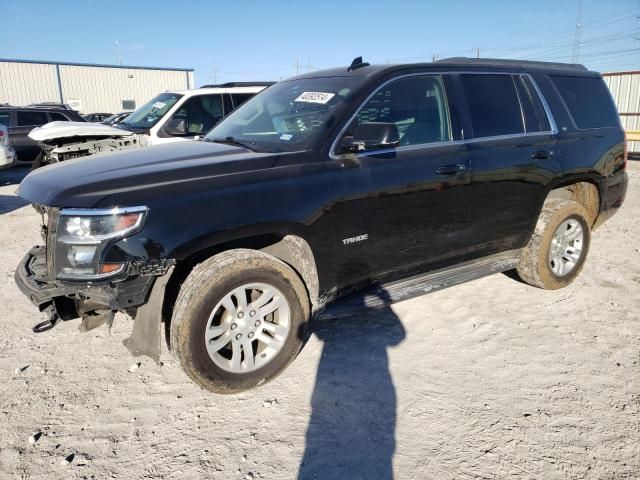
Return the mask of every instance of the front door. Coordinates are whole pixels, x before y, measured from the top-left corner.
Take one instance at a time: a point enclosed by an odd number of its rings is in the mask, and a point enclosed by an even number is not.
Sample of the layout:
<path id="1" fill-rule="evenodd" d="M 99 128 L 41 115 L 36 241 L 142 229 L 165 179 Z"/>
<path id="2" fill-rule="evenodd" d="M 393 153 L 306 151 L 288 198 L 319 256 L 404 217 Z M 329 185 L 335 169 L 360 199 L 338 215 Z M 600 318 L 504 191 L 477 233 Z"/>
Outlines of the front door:
<path id="1" fill-rule="evenodd" d="M 337 237 L 338 288 L 342 289 L 358 284 L 389 278 L 402 271 L 431 269 L 457 261 L 468 240 L 466 231 L 469 223 L 468 187 L 470 182 L 469 159 L 464 143 L 452 141 L 451 124 L 442 78 L 436 75 L 411 75 L 386 83 L 363 105 L 341 137 L 352 135 L 358 125 L 371 122 L 395 123 L 400 133 L 400 145 L 394 148 L 376 149 L 349 155 L 340 151 L 340 137 L 337 143 L 336 157 L 340 166 L 334 171 L 330 182 L 337 200 L 329 213 L 334 219 Z"/>

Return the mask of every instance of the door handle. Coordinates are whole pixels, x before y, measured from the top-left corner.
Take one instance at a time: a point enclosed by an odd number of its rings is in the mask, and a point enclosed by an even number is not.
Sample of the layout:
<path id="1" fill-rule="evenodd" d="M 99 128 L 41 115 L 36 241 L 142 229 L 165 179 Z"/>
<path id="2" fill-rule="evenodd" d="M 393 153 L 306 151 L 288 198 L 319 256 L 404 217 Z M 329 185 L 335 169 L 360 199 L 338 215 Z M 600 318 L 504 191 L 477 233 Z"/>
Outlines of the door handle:
<path id="1" fill-rule="evenodd" d="M 463 164 L 457 164 L 453 165 L 445 165 L 440 167 L 435 170 L 435 173 L 441 175 L 450 175 L 466 170 L 466 166 Z"/>
<path id="2" fill-rule="evenodd" d="M 542 160 L 547 159 L 553 156 L 553 151 L 547 151 L 541 150 L 543 151 L 538 151 L 533 153 L 531 156 L 532 159 Z"/>

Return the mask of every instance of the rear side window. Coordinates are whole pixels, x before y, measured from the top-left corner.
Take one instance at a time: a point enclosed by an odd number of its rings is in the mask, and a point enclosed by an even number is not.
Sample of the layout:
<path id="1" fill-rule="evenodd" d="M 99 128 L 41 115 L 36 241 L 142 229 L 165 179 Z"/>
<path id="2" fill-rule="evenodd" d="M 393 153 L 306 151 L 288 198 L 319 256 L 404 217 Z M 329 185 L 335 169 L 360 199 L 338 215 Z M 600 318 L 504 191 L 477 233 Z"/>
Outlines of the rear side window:
<path id="1" fill-rule="evenodd" d="M 50 113 L 50 114 L 52 121 L 69 121 L 68 118 L 63 115 L 59 113 L 53 112 Z"/>
<path id="2" fill-rule="evenodd" d="M 524 133 L 522 114 L 514 82 L 510 75 L 477 74 L 464 74 L 460 77 L 467 101 L 474 137 L 485 137 L 514 134 Z"/>
<path id="3" fill-rule="evenodd" d="M 564 101 L 577 127 L 581 129 L 612 127 L 619 126 L 618 115 L 612 99 L 603 80 L 598 78 L 561 76 L 551 76 L 552 80 Z"/>
<path id="4" fill-rule="evenodd" d="M 237 108 L 246 101 L 251 98 L 254 94 L 231 94 L 231 96 L 233 103 L 233 108 Z"/>
<path id="5" fill-rule="evenodd" d="M 48 123 L 47 116 L 45 112 L 37 112 L 21 111 L 17 111 L 17 126 L 40 126 Z"/>
<path id="6" fill-rule="evenodd" d="M 549 121 L 541 101 L 535 89 L 531 83 L 529 78 L 517 75 L 514 79 L 522 108 L 525 125 L 525 131 L 529 133 L 534 132 L 545 132 L 550 130 Z"/>
<path id="7" fill-rule="evenodd" d="M 9 112 L 0 112 L 0 124 L 2 124 L 6 126 L 6 127 L 10 127 L 10 116 Z"/>

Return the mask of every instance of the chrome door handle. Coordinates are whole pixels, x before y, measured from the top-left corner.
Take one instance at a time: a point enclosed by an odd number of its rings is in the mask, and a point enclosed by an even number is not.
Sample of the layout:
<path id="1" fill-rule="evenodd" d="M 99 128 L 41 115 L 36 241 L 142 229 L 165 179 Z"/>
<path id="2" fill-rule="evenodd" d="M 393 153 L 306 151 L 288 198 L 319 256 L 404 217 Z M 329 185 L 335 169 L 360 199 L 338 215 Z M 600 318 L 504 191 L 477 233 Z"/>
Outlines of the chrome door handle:
<path id="1" fill-rule="evenodd" d="M 435 170 L 435 173 L 441 175 L 450 175 L 466 170 L 466 166 L 463 164 L 457 164 L 453 165 L 445 165 L 440 167 Z"/>

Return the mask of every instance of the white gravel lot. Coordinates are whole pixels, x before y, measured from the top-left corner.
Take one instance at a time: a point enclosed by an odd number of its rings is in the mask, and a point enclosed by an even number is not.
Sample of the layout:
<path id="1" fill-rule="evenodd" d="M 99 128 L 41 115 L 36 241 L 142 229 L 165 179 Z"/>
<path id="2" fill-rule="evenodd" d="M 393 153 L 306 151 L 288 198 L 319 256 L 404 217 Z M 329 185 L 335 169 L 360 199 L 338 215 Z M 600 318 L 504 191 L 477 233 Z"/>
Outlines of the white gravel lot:
<path id="1" fill-rule="evenodd" d="M 161 366 L 143 358 L 138 369 L 121 342 L 132 328 L 128 318 L 118 314 L 111 336 L 102 328 L 82 335 L 75 320 L 35 336 L 30 327 L 43 319 L 14 285 L 13 270 L 26 251 L 39 240 L 39 216 L 13 194 L 24 169 L 0 173 L 0 478 L 291 479 L 464 479 L 478 478 L 615 479 L 640 477 L 640 221 L 640 163 L 629 163 L 630 190 L 623 209 L 594 234 L 587 264 L 580 278 L 569 288 L 553 292 L 536 289 L 500 274 L 395 305 L 391 310 L 320 324 L 305 349 L 286 372 L 270 384 L 244 394 L 225 397 L 207 393 L 190 382 L 165 350 Z"/>

